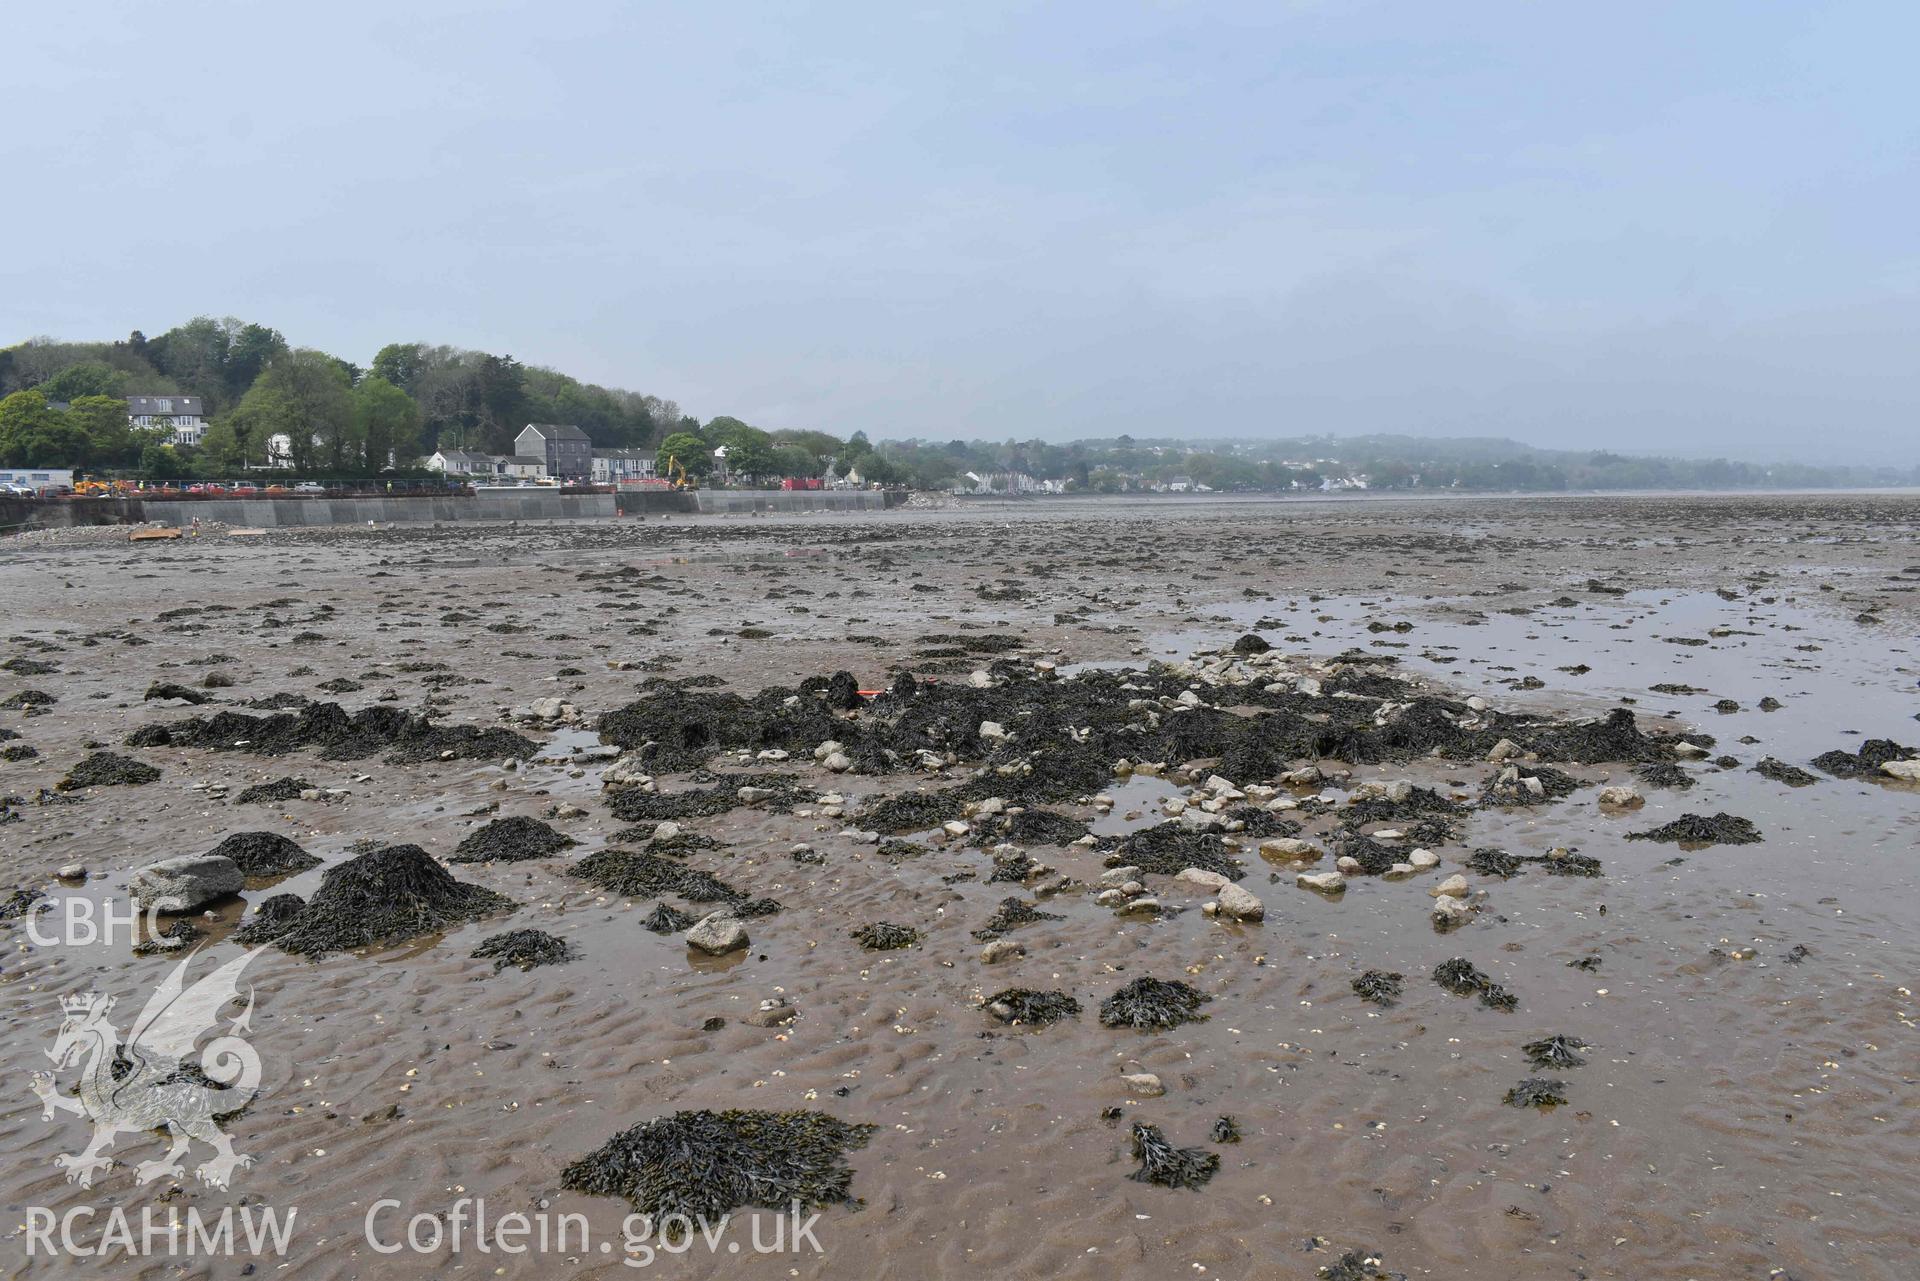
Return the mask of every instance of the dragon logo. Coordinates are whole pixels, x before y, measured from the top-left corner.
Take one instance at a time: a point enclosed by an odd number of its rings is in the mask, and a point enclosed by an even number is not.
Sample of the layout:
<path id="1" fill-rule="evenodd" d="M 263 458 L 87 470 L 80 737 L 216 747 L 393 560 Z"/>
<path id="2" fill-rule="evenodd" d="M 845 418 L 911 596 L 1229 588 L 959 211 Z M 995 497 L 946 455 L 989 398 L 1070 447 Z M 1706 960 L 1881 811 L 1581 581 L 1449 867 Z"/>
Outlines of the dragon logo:
<path id="1" fill-rule="evenodd" d="M 185 1174 L 181 1161 L 195 1139 L 213 1148 L 215 1155 L 195 1168 L 197 1177 L 212 1188 L 227 1188 L 236 1169 L 252 1164 L 252 1158 L 235 1152 L 231 1140 L 214 1122 L 239 1112 L 256 1095 L 261 1077 L 260 1058 L 241 1033 L 248 1031 L 254 996 L 248 988 L 245 1009 L 230 1022 L 227 1032 L 208 1042 L 196 1063 L 190 1061 L 200 1036 L 217 1028 L 222 1008 L 240 998 L 239 976 L 254 954 L 251 950 L 187 987 L 184 979 L 193 956 L 181 961 L 148 999 L 123 1045 L 108 1017 L 115 1001 L 94 991 L 62 998 L 64 1019 L 49 1057 L 60 1072 L 85 1059 L 75 1094 L 59 1093 L 54 1072 L 35 1073 L 31 1086 L 43 1103 L 42 1119 L 53 1120 L 57 1110 L 86 1116 L 94 1126 L 92 1139 L 81 1153 L 55 1157 L 69 1182 L 90 1188 L 96 1175 L 114 1162 L 103 1153 L 120 1133 L 166 1131 L 172 1144 L 163 1157 L 136 1165 L 138 1183 Z"/>

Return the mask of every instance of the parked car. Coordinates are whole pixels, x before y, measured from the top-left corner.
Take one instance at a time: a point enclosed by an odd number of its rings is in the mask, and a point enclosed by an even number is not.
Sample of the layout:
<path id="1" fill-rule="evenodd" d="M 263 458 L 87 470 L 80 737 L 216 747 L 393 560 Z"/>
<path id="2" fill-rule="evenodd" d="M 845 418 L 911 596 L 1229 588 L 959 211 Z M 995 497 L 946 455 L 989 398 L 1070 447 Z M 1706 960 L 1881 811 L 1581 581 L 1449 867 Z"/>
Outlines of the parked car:
<path id="1" fill-rule="evenodd" d="M 231 492 L 236 495 L 251 495 L 256 494 L 260 491 L 254 484 L 247 482 L 236 483 L 232 488 Z"/>
<path id="2" fill-rule="evenodd" d="M 308 481 L 296 484 L 293 488 L 293 493 L 308 495 L 323 495 L 326 491 L 324 486 L 317 482 Z"/>
<path id="3" fill-rule="evenodd" d="M 277 483 L 268 485 L 264 492 L 269 495 L 283 495 L 290 492 L 286 486 Z"/>

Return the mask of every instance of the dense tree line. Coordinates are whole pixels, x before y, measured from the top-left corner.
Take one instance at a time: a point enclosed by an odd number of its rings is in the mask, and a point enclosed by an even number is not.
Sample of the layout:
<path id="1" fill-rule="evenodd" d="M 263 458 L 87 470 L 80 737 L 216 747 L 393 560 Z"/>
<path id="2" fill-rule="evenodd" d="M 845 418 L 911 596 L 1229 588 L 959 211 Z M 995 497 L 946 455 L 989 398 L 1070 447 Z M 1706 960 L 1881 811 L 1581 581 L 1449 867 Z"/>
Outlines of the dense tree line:
<path id="1" fill-rule="evenodd" d="M 554 370 L 523 365 L 512 357 L 424 343 L 392 343 L 380 350 L 367 368 L 318 350 L 292 347 L 276 329 L 235 319 L 200 317 L 150 339 L 137 330 L 124 341 L 79 343 L 37 339 L 0 351 L 0 464 L 71 467 L 133 473 L 156 479 L 233 475 L 268 465 L 271 441 L 281 437 L 293 470 L 302 474 L 349 476 L 411 470 L 421 456 L 442 447 L 510 454 L 514 438 L 530 421 L 578 425 L 601 447 L 651 447 L 676 429 L 701 429 L 669 399 L 585 383 Z M 128 428 L 123 398 L 136 395 L 198 396 L 210 423 L 198 448 L 172 445 L 170 428 L 142 431 Z M 117 409 L 118 427 L 108 427 L 108 404 Z"/>

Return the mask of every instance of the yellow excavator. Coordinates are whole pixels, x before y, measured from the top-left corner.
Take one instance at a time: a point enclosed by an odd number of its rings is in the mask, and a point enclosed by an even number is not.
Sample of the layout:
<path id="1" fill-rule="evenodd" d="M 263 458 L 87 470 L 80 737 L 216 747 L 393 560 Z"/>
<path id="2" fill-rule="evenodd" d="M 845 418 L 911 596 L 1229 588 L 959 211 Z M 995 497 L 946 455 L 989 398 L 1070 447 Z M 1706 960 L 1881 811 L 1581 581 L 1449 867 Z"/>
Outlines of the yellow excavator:
<path id="1" fill-rule="evenodd" d="M 666 477 L 672 489 L 679 491 L 690 491 L 698 488 L 697 483 L 674 455 L 668 455 Z"/>

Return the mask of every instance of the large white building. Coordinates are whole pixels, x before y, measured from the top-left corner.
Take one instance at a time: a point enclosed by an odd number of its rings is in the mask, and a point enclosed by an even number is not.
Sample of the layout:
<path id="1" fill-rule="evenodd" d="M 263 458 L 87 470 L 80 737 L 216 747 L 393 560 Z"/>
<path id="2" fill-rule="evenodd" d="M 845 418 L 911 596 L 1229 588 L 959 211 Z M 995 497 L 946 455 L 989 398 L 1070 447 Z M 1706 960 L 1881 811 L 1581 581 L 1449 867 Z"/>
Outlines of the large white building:
<path id="1" fill-rule="evenodd" d="M 166 428 L 172 431 L 171 444 L 198 447 L 205 432 L 206 422 L 202 398 L 193 396 L 133 396 L 128 398 L 129 421 L 133 427 L 145 430 Z"/>

